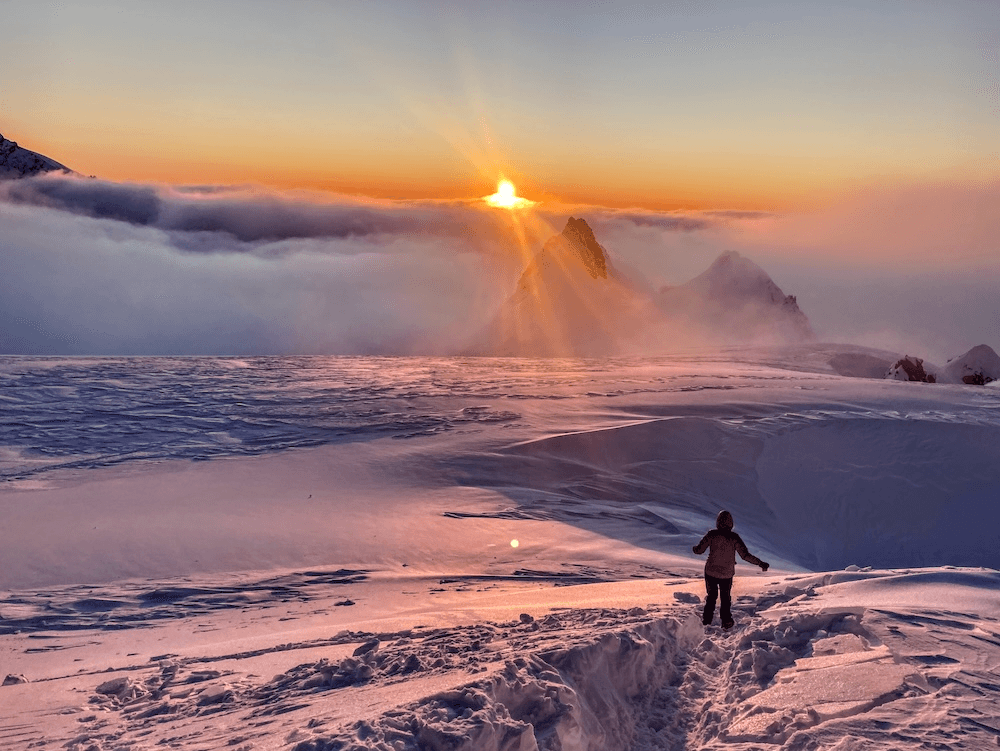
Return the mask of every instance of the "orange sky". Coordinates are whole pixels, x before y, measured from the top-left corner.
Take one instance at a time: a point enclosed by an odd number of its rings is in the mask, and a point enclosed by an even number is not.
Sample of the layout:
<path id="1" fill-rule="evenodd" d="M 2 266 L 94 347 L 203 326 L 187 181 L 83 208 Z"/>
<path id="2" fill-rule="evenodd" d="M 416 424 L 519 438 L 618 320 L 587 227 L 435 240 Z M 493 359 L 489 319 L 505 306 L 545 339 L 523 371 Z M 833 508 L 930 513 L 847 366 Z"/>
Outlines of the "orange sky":
<path id="1" fill-rule="evenodd" d="M 0 58 L 6 78 L 0 132 L 77 170 L 111 179 L 176 183 L 255 183 L 402 198 L 470 197 L 491 192 L 501 174 L 515 181 L 522 196 L 582 203 L 667 209 L 688 208 L 784 209 L 811 206 L 871 185 L 987 179 L 1000 173 L 1000 107 L 996 52 L 1000 5 L 903 3 L 834 7 L 827 3 L 754 3 L 743 6 L 575 8 L 572 15 L 559 3 L 484 5 L 465 10 L 445 3 L 286 5 L 266 2 L 165 5 L 108 1 L 77 4 L 17 0 L 4 7 L 13 26 L 45 31 L 4 45 Z"/>

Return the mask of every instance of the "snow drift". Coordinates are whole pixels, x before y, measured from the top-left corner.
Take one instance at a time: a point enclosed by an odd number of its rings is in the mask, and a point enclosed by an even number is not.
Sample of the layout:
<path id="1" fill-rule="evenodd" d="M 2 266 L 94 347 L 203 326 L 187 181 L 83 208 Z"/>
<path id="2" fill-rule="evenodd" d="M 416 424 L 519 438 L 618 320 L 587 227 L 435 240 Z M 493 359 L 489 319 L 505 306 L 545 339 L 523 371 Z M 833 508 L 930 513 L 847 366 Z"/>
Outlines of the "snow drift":
<path id="1" fill-rule="evenodd" d="M 41 681 L 11 675 L 0 690 L 12 714 L 45 720 L 35 727 L 0 720 L 0 742 L 15 750 L 59 741 L 68 748 L 129 748 L 165 744 L 191 749 L 267 747 L 298 751 L 650 751 L 654 749 L 767 747 L 788 750 L 826 748 L 893 750 L 903 736 L 911 743 L 943 745 L 958 751 L 981 751 L 1000 737 L 994 702 L 1000 697 L 992 671 L 1000 660 L 1000 635 L 993 626 L 1000 615 L 997 573 L 950 568 L 900 572 L 860 571 L 777 577 L 737 598 L 735 613 L 740 625 L 732 633 L 703 628 L 698 619 L 698 579 L 653 582 L 631 596 L 661 600 L 646 606 L 539 607 L 516 618 L 433 627 L 378 628 L 383 618 L 330 635 L 332 597 L 318 588 L 310 597 L 287 597 L 283 604 L 245 599 L 250 590 L 233 587 L 213 595 L 214 611 L 198 610 L 198 621 L 223 633 L 207 644 L 189 634 L 183 613 L 193 601 L 164 599 L 159 607 L 174 615 L 137 611 L 137 620 L 88 631 L 85 645 L 70 631 L 37 625 L 28 628 L 57 652 L 70 647 L 86 667 L 76 673 L 21 655 L 15 664 L 46 671 Z M 130 662 L 124 666 L 98 647 L 113 642 L 129 628 Z M 250 642 L 238 635 L 248 609 L 267 624 Z M 570 601 L 578 587 L 535 592 L 552 603 Z M 357 582 L 351 586 L 360 602 L 375 594 Z M 24 605 L 58 597 L 55 591 L 21 599 Z M 281 621 L 300 622 L 290 639 Z M 466 594 L 464 604 L 475 606 L 484 594 Z M 113 587 L 91 593 L 115 597 Z M 604 598 L 617 598 L 610 584 Z"/>
<path id="2" fill-rule="evenodd" d="M 8 444 L 0 452 L 5 540 L 0 552 L 0 641 L 4 656 L 0 746 L 18 751 L 43 745 L 84 751 L 156 747 L 363 751 L 750 748 L 896 751 L 901 743 L 980 751 L 996 743 L 1000 630 L 996 537 L 1000 464 L 996 390 L 966 387 L 929 388 L 837 376 L 828 362 L 837 348 L 806 346 L 616 361 L 414 358 L 286 358 L 0 359 Z M 767 574 L 736 569 L 733 631 L 701 628 L 702 562 L 689 551 L 725 504 L 750 548 L 774 564 Z"/>
<path id="3" fill-rule="evenodd" d="M 984 385 L 1000 379 L 1000 356 L 988 345 L 983 344 L 974 347 L 962 355 L 950 360 L 941 371 L 943 382 L 954 383 L 962 383 L 972 385 Z"/>

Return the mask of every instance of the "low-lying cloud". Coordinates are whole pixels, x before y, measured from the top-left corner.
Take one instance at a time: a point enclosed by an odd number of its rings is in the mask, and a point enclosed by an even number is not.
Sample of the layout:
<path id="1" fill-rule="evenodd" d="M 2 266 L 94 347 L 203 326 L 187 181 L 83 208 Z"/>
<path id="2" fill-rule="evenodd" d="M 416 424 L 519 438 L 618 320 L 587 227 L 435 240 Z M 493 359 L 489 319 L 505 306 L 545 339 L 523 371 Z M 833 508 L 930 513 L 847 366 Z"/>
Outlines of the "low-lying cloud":
<path id="1" fill-rule="evenodd" d="M 31 179 L 12 181 L 0 185 L 0 199 L 16 204 L 50 208 L 96 219 L 109 219 L 171 232 L 218 233 L 245 244 L 309 238 L 340 239 L 387 235 L 468 235 L 474 238 L 495 237 L 495 228 L 486 215 L 472 217 L 460 202 L 398 202 L 353 200 L 340 196 L 336 200 L 309 193 L 285 193 L 247 188 L 198 187 L 182 189 L 136 184 L 125 184 L 66 175 L 48 175 Z M 249 250 L 251 245 L 239 247 L 227 242 L 223 247 L 229 250 Z"/>
<path id="2" fill-rule="evenodd" d="M 914 268 L 928 268 L 924 256 L 938 251 L 956 211 L 939 213 L 939 229 L 928 234 L 922 200 L 896 196 L 895 214 L 859 204 L 817 215 L 785 217 L 759 212 L 665 212 L 542 204 L 521 217 L 474 201 L 391 201 L 244 187 L 196 186 L 184 188 L 119 183 L 59 174 L 0 183 L 0 252 L 5 262 L 0 281 L 0 352 L 34 354 L 281 354 L 285 353 L 450 354 L 466 348 L 512 290 L 527 261 L 570 215 L 586 217 L 617 266 L 652 287 L 682 283 L 704 270 L 721 252 L 733 248 L 758 261 L 787 293 L 796 295 L 822 338 L 858 337 L 869 345 L 889 331 L 908 332 L 899 312 Z M 970 336 L 1000 347 L 980 334 L 992 321 L 1000 331 L 995 303 L 983 286 L 964 287 L 966 266 L 951 264 L 939 294 L 951 311 L 907 333 L 939 342 L 956 340 L 972 319 L 982 325 Z M 975 232 L 957 231 L 952 259 L 973 257 L 980 281 L 995 271 L 997 254 L 983 250 L 991 228 L 980 216 Z M 881 259 L 880 273 L 899 273 L 893 300 L 865 299 L 848 310 L 836 302 L 846 287 L 865 289 L 874 258 Z M 902 231 L 910 238 L 910 257 L 898 242 L 880 255 L 871 238 L 885 237 L 890 225 L 920 212 L 923 232 Z M 930 288 L 923 277 L 911 286 L 925 301 Z"/>
<path id="3" fill-rule="evenodd" d="M 484 213 L 451 204 L 372 204 L 347 199 L 322 201 L 248 190 L 187 191 L 57 176 L 4 184 L 0 212 L 0 254 L 4 259 L 4 274 L 0 278 L 0 352 L 42 354 L 447 353 L 459 349 L 500 302 L 519 262 L 504 229 Z"/>

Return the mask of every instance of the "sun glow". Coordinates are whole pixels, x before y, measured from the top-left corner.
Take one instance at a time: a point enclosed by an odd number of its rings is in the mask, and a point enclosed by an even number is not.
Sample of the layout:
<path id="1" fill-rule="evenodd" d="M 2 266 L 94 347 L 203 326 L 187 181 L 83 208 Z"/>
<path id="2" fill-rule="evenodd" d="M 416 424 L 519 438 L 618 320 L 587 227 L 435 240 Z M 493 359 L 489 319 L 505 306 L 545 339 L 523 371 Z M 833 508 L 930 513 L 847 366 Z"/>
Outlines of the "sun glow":
<path id="1" fill-rule="evenodd" d="M 490 206 L 509 209 L 524 208 L 532 205 L 536 202 L 516 196 L 515 186 L 509 180 L 501 179 L 498 184 L 496 193 L 483 198 Z"/>

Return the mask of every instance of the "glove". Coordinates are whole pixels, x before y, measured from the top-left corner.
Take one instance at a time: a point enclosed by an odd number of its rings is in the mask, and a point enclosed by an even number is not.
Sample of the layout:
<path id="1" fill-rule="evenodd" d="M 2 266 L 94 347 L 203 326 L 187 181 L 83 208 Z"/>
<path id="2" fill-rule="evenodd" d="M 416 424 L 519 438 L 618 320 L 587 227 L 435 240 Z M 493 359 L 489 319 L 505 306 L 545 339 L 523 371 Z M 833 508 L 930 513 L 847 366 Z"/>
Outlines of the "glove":
<path id="1" fill-rule="evenodd" d="M 769 564 L 763 561 L 760 565 L 763 572 L 766 572 L 769 568 Z"/>

